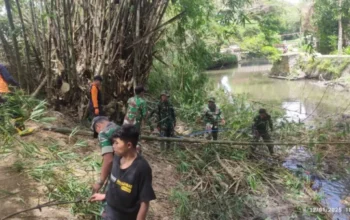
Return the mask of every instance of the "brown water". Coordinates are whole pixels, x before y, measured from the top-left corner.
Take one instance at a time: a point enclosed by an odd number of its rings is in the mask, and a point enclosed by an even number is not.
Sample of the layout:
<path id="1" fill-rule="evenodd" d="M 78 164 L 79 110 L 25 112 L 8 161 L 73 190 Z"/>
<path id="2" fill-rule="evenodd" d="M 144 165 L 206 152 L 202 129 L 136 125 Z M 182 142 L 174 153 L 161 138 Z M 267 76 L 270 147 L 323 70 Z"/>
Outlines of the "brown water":
<path id="1" fill-rule="evenodd" d="M 297 121 L 309 121 L 318 117 L 333 116 L 340 116 L 344 113 L 349 113 L 350 107 L 350 96 L 348 92 L 335 91 L 334 89 L 319 85 L 314 81 L 303 80 L 299 81 L 291 81 L 268 78 L 267 73 L 270 69 L 272 65 L 261 65 L 257 66 L 249 66 L 222 70 L 208 71 L 208 74 L 222 87 L 233 94 L 247 94 L 250 101 L 254 101 L 265 104 L 265 108 L 269 109 L 273 108 L 278 109 L 285 109 L 287 118 Z"/>
<path id="2" fill-rule="evenodd" d="M 285 116 L 289 121 L 304 122 L 309 125 L 313 125 L 315 120 L 322 121 L 328 116 L 341 118 L 342 114 L 349 114 L 350 106 L 350 94 L 346 92 L 336 91 L 334 89 L 320 86 L 314 81 L 290 81 L 268 78 L 267 73 L 270 69 L 272 65 L 250 65 L 243 67 L 221 70 L 207 71 L 211 78 L 217 82 L 218 87 L 222 87 L 227 91 L 233 94 L 246 94 L 250 102 L 258 102 L 268 109 L 275 108 L 285 110 Z M 315 188 L 320 187 L 319 193 L 323 198 L 322 202 L 326 207 L 339 209 L 343 211 L 342 213 L 333 213 L 333 219 L 345 220 L 349 219 L 350 212 L 345 212 L 345 207 L 340 201 L 350 195 L 350 178 L 345 175 L 339 180 L 329 180 L 314 176 L 315 180 Z M 300 167 L 309 167 L 315 165 L 315 156 L 303 146 L 294 146 L 289 152 L 289 156 L 285 159 L 284 166 L 292 171 L 298 172 L 303 172 L 308 170 L 300 170 Z"/>

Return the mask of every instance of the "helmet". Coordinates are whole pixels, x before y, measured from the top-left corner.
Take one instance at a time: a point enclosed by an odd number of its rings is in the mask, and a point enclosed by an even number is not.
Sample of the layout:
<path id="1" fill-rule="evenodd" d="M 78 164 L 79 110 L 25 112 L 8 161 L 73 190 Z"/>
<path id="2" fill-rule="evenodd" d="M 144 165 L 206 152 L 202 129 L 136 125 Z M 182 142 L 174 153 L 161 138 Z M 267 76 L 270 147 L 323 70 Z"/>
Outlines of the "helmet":
<path id="1" fill-rule="evenodd" d="M 215 102 L 215 98 L 214 97 L 210 97 L 208 100 L 208 102 Z"/>
<path id="2" fill-rule="evenodd" d="M 160 96 L 164 95 L 168 97 L 169 97 L 169 95 L 164 89 L 160 94 Z"/>
<path id="3" fill-rule="evenodd" d="M 261 108 L 260 110 L 259 108 L 259 114 L 266 114 L 266 112 L 267 114 L 266 109 Z"/>

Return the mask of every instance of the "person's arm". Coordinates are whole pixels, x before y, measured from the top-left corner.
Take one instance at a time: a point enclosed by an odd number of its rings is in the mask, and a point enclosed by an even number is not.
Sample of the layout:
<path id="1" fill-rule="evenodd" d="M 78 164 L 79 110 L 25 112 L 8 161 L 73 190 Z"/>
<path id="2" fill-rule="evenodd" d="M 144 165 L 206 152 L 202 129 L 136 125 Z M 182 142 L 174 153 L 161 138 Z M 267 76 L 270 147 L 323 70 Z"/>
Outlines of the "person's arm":
<path id="1" fill-rule="evenodd" d="M 159 102 L 157 106 L 157 128 L 160 132 L 161 122 L 162 121 L 161 114 L 161 103 Z"/>
<path id="2" fill-rule="evenodd" d="M 149 116 L 147 121 L 149 125 L 151 131 L 155 130 L 154 129 L 152 125 L 152 118 L 155 113 L 156 113 L 157 107 L 153 109 L 149 114 Z"/>
<path id="3" fill-rule="evenodd" d="M 104 184 L 108 177 L 111 171 L 113 162 L 113 153 L 107 153 L 103 155 L 103 160 L 101 170 L 100 178 L 93 186 L 93 192 L 95 193 L 99 191 Z"/>
<path id="4" fill-rule="evenodd" d="M 205 117 L 207 113 L 207 108 L 204 108 L 201 114 L 201 119 L 203 120 Z"/>
<path id="5" fill-rule="evenodd" d="M 137 220 L 145 220 L 146 218 L 149 207 L 149 202 L 141 202 L 140 208 L 137 216 Z"/>
<path id="6" fill-rule="evenodd" d="M 170 109 L 171 113 L 170 111 L 173 121 L 174 119 L 173 123 L 174 121 L 174 127 L 176 127 L 176 116 L 174 108 L 172 104 L 171 103 Z"/>
<path id="7" fill-rule="evenodd" d="M 258 121 L 257 118 L 254 118 L 253 124 L 252 127 L 252 131 L 253 135 L 256 135 L 257 129 L 257 125 Z"/>
<path id="8" fill-rule="evenodd" d="M 147 118 L 147 103 L 144 101 L 141 107 L 141 111 L 142 117 L 145 121 Z"/>
<path id="9" fill-rule="evenodd" d="M 96 86 L 94 84 L 91 89 L 91 93 L 92 103 L 94 108 L 94 112 L 97 116 L 99 114 L 99 110 L 98 95 L 98 90 Z"/>
<path id="10" fill-rule="evenodd" d="M 141 104 L 140 108 L 141 106 L 141 121 L 142 125 L 146 125 L 147 124 L 149 119 L 147 109 L 147 104 L 145 101 Z"/>
<path id="11" fill-rule="evenodd" d="M 103 155 L 103 162 L 101 170 L 100 180 L 104 183 L 108 177 L 111 171 L 113 162 L 113 157 L 114 157 L 113 153 L 107 153 Z"/>
<path id="12" fill-rule="evenodd" d="M 19 87 L 19 84 L 12 76 L 8 71 L 6 67 L 2 65 L 0 65 L 0 71 L 1 75 L 6 82 L 7 83 L 13 86 L 15 86 Z"/>
<path id="13" fill-rule="evenodd" d="M 114 155 L 113 154 L 114 151 L 113 150 L 112 144 L 108 138 L 104 133 L 100 133 L 98 137 L 101 148 L 101 152 L 103 159 L 101 170 L 100 178 L 98 182 L 93 185 L 93 188 L 94 192 L 98 192 L 103 185 L 106 180 L 110 174 L 112 167 Z"/>
<path id="14" fill-rule="evenodd" d="M 225 122 L 224 116 L 221 110 L 220 108 L 220 114 L 219 112 L 220 115 L 219 116 L 221 120 L 221 122 L 224 126 Z"/>
<path id="15" fill-rule="evenodd" d="M 269 122 L 268 120 L 269 124 L 270 130 L 273 131 L 273 123 L 271 118 L 269 115 Z"/>

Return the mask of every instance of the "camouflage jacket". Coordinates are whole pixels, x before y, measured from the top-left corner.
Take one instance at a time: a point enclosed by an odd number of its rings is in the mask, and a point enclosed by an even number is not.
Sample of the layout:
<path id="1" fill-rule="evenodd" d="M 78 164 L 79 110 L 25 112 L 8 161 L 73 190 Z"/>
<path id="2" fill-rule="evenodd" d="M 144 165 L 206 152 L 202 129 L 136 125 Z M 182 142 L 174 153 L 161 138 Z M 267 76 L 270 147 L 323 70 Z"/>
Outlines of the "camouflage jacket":
<path id="1" fill-rule="evenodd" d="M 140 125 L 141 121 L 145 119 L 147 114 L 147 106 L 146 101 L 142 98 L 136 95 L 133 97 L 129 98 L 128 103 L 127 101 L 128 106 L 126 114 L 124 119 L 124 123 L 122 124 L 127 124 Z"/>
<path id="2" fill-rule="evenodd" d="M 254 118 L 253 128 L 253 132 L 258 131 L 260 133 L 264 133 L 268 132 L 268 126 L 272 132 L 273 130 L 273 125 L 270 114 L 269 116 L 268 114 L 267 117 L 263 119 L 259 116 L 259 115 Z"/>
<path id="3" fill-rule="evenodd" d="M 217 106 L 215 106 L 215 111 L 210 110 L 209 106 L 206 106 L 203 111 L 202 114 L 202 120 L 203 118 L 205 123 L 215 124 L 217 125 L 220 121 L 224 119 L 224 117 L 222 113 L 220 108 Z"/>
<path id="4" fill-rule="evenodd" d="M 156 113 L 157 119 L 156 117 L 157 125 L 157 126 L 168 125 L 174 125 L 175 122 L 176 124 L 176 117 L 174 108 L 171 102 L 167 101 L 165 102 L 159 102 L 157 103 L 157 107 L 151 112 L 150 116 L 151 118 L 153 114 Z"/>

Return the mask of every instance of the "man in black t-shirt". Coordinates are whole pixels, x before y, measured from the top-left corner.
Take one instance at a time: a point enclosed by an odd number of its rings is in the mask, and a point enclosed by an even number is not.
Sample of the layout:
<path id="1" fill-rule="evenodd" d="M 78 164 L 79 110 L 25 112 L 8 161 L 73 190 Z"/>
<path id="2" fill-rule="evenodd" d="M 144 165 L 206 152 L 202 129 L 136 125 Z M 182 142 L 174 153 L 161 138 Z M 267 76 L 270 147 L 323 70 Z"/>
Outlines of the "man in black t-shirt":
<path id="1" fill-rule="evenodd" d="M 154 191 L 152 187 L 152 170 L 147 161 L 142 156 L 138 154 L 136 148 L 139 136 L 139 133 L 137 129 L 134 125 L 124 125 L 111 137 L 115 154 L 110 178 L 110 182 L 107 194 L 99 194 L 97 193 L 92 196 L 91 201 L 100 201 L 107 200 L 107 206 L 104 215 L 102 216 L 104 220 L 145 220 L 148 210 L 150 201 L 156 199 Z"/>

